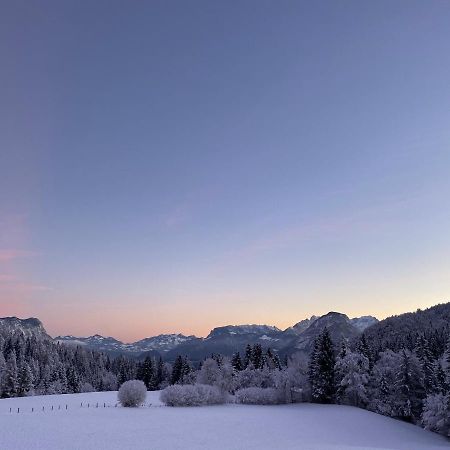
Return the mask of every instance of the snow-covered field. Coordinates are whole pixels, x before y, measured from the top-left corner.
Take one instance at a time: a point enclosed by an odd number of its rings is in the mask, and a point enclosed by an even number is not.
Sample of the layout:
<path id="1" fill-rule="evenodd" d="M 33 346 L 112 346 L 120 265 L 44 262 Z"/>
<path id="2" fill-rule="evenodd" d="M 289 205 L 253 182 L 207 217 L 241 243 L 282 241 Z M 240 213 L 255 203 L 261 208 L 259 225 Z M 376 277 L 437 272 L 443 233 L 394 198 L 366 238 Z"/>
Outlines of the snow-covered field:
<path id="1" fill-rule="evenodd" d="M 149 393 L 146 406 L 138 409 L 115 407 L 117 392 L 46 396 L 0 400 L 0 450 L 102 450 L 127 450 L 203 449 L 212 450 L 254 449 L 349 450 L 389 449 L 396 450 L 442 450 L 450 448 L 450 442 L 444 438 L 415 426 L 388 418 L 363 410 L 345 406 L 304 404 L 269 406 L 228 405 L 191 408 L 171 408 L 160 405 L 158 392 Z"/>

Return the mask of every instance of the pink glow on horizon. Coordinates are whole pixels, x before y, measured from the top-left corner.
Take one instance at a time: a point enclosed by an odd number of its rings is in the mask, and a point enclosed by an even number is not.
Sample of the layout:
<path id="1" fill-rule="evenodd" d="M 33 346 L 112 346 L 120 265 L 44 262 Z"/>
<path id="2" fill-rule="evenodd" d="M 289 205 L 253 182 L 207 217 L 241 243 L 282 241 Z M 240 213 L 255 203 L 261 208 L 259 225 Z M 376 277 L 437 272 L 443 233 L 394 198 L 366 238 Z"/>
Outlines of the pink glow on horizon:
<path id="1" fill-rule="evenodd" d="M 184 310 L 163 315 L 152 315 L 140 312 L 132 313 L 117 309 L 101 312 L 94 306 L 81 311 L 75 305 L 62 311 L 47 310 L 45 314 L 33 314 L 29 312 L 31 308 L 13 303 L 3 303 L 0 316 L 8 315 L 21 316 L 21 318 L 36 317 L 40 319 L 49 334 L 54 337 L 58 335 L 71 335 L 82 337 L 98 334 L 105 336 L 111 336 L 126 343 L 134 342 L 144 338 L 161 334 L 180 333 L 186 335 L 194 335 L 198 337 L 206 337 L 213 328 L 227 325 L 256 324 L 274 325 L 283 330 L 306 318 L 316 315 L 322 315 L 334 309 L 347 315 L 351 318 L 366 315 L 373 315 L 381 320 L 389 316 L 415 310 L 419 308 L 424 309 L 433 305 L 437 302 L 423 302 L 419 304 L 398 305 L 394 308 L 377 311 L 345 310 L 338 308 L 331 308 L 318 311 L 305 312 L 299 311 L 285 311 L 279 314 L 255 314 L 251 311 L 241 311 L 242 315 L 228 313 L 225 318 L 213 313 L 207 317 L 203 314 L 189 314 Z"/>

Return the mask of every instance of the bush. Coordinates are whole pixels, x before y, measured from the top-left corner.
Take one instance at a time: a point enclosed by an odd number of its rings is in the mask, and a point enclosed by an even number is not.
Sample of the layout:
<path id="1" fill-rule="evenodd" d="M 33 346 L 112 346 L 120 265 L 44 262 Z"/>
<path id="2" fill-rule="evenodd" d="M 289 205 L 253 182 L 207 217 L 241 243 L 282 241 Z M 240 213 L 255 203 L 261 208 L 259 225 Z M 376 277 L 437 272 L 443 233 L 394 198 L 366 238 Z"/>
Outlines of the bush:
<path id="1" fill-rule="evenodd" d="M 422 418 L 422 421 L 424 428 L 442 434 L 446 436 L 450 436 L 450 396 L 446 396 L 442 394 L 434 394 L 427 397 L 425 401 Z"/>
<path id="2" fill-rule="evenodd" d="M 122 406 L 127 407 L 137 407 L 143 404 L 146 398 L 147 392 L 146 386 L 142 381 L 138 380 L 129 380 L 122 384 L 118 392 L 118 399 Z"/>
<path id="3" fill-rule="evenodd" d="M 86 382 L 82 384 L 80 390 L 81 393 L 86 393 L 95 392 L 95 390 L 91 383 Z"/>
<path id="4" fill-rule="evenodd" d="M 169 386 L 162 391 L 160 395 L 160 400 L 168 406 L 199 406 L 206 405 L 221 404 L 225 402 L 225 396 L 217 387 L 203 384 L 198 384 L 194 385 L 175 385 Z"/>
<path id="5" fill-rule="evenodd" d="M 276 389 L 272 388 L 249 387 L 238 390 L 235 393 L 235 399 L 236 403 L 256 405 L 269 405 L 276 404 L 280 403 L 279 395 Z"/>

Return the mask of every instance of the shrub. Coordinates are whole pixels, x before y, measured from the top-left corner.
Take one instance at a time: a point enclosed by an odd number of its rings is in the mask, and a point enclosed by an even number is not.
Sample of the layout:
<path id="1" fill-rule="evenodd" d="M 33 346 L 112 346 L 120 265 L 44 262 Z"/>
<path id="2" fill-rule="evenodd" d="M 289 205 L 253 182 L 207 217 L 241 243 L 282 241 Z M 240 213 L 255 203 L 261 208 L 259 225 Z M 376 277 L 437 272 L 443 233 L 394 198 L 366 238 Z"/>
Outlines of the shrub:
<path id="1" fill-rule="evenodd" d="M 435 395 L 430 395 L 426 398 L 422 417 L 422 421 L 424 428 L 433 431 L 440 433 L 446 436 L 450 436 L 450 396 L 446 396 L 442 394 L 433 394 Z"/>
<path id="2" fill-rule="evenodd" d="M 236 403 L 258 405 L 267 405 L 276 404 L 280 403 L 279 394 L 276 389 L 272 388 L 249 387 L 238 390 L 235 393 L 235 399 Z"/>
<path id="3" fill-rule="evenodd" d="M 95 392 L 95 390 L 91 383 L 86 382 L 82 384 L 80 390 L 81 393 L 86 393 Z"/>
<path id="4" fill-rule="evenodd" d="M 129 380 L 122 384 L 118 392 L 118 399 L 122 406 L 127 407 L 137 407 L 141 405 L 146 400 L 147 390 L 145 384 L 139 380 Z"/>
<path id="5" fill-rule="evenodd" d="M 206 405 L 221 404 L 225 402 L 225 396 L 217 387 L 203 384 L 198 384 L 194 385 L 175 385 L 169 386 L 162 391 L 160 395 L 160 400 L 168 406 L 199 406 Z"/>

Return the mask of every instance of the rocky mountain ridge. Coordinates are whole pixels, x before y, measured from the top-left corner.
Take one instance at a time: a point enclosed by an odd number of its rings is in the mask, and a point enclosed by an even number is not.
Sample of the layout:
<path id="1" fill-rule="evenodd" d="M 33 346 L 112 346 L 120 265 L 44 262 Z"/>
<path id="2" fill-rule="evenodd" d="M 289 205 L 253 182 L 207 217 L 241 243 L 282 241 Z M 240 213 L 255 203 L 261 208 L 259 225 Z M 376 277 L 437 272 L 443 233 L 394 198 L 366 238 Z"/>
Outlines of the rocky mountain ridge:
<path id="1" fill-rule="evenodd" d="M 374 317 L 368 316 L 350 319 L 345 314 L 331 312 L 320 317 L 316 316 L 301 321 L 286 330 L 282 330 L 274 326 L 250 324 L 242 325 L 228 325 L 214 328 L 205 338 L 180 334 L 163 334 L 142 339 L 132 343 L 125 343 L 112 337 L 105 337 L 98 334 L 89 337 L 61 336 L 54 337 L 54 341 L 68 345 L 78 345 L 115 356 L 120 355 L 127 355 L 132 357 L 161 356 L 165 359 L 171 361 L 179 354 L 187 355 L 192 361 L 200 361 L 211 354 L 218 353 L 225 355 L 230 355 L 237 351 L 244 351 L 247 344 L 253 345 L 258 343 L 266 348 L 270 347 L 282 355 L 287 355 L 297 352 L 309 352 L 316 336 L 326 327 L 330 330 L 332 338 L 338 343 L 344 339 L 351 339 L 357 336 L 368 327 L 378 322 Z M 26 337 L 31 337 L 52 339 L 46 332 L 41 322 L 37 319 L 0 318 L 0 328 L 5 333 L 21 333 Z"/>

